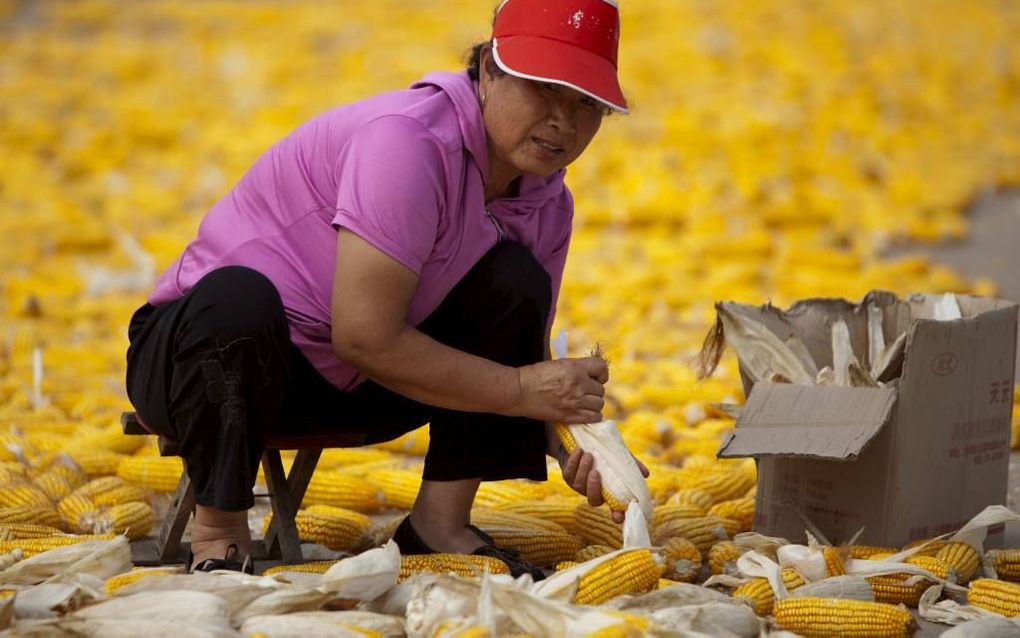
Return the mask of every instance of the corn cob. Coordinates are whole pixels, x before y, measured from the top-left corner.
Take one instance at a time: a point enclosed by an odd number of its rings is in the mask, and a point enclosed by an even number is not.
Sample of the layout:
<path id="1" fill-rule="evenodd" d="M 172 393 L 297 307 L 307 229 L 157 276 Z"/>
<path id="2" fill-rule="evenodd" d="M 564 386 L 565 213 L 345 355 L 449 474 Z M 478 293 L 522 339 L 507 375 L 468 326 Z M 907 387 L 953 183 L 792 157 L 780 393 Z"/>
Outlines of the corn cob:
<path id="1" fill-rule="evenodd" d="M 575 604 L 599 605 L 612 598 L 624 594 L 650 591 L 656 587 L 662 571 L 650 550 L 644 549 L 637 549 L 624 552 L 594 567 L 580 578 Z"/>
<path id="2" fill-rule="evenodd" d="M 372 513 L 378 511 L 382 506 L 383 494 L 363 479 L 337 471 L 316 471 L 309 484 L 302 503 L 305 506 L 322 504 L 335 506 L 362 513 Z"/>
<path id="3" fill-rule="evenodd" d="M 745 551 L 731 541 L 721 541 L 713 545 L 710 550 L 708 556 L 710 572 L 714 575 L 723 574 L 736 574 L 736 563 L 739 558 Z"/>
<path id="4" fill-rule="evenodd" d="M 738 522 L 740 526 L 740 531 L 751 531 L 755 508 L 755 501 L 753 497 L 744 497 L 717 503 L 709 509 L 708 514 L 712 515 L 716 515 L 721 518 L 733 520 Z"/>
<path id="5" fill-rule="evenodd" d="M 105 450 L 80 449 L 68 451 L 67 455 L 91 478 L 115 475 L 122 460 L 129 457 L 122 454 Z"/>
<path id="6" fill-rule="evenodd" d="M 89 480 L 87 474 L 76 465 L 69 458 L 65 456 L 61 460 L 50 465 L 38 476 L 47 475 L 55 475 L 63 477 L 75 489 L 83 485 Z"/>
<path id="7" fill-rule="evenodd" d="M 493 509 L 473 509 L 471 513 L 471 522 L 482 529 L 490 527 L 510 527 L 522 529 L 539 529 L 559 533 L 566 533 L 565 529 L 558 524 L 525 514 Z"/>
<path id="8" fill-rule="evenodd" d="M 405 555 L 401 557 L 401 567 L 399 580 L 403 581 L 417 573 L 446 574 L 452 573 L 460 576 L 469 577 L 476 576 L 487 571 L 494 574 L 509 574 L 509 569 L 506 564 L 494 557 L 477 555 L 436 553 L 424 555 Z"/>
<path id="9" fill-rule="evenodd" d="M 78 437 L 75 442 L 73 448 L 85 450 L 104 450 L 127 455 L 132 454 L 145 444 L 145 437 L 124 435 L 119 426 L 113 426 L 90 432 Z"/>
<path id="10" fill-rule="evenodd" d="M 999 578 L 1006 581 L 1020 582 L 1020 549 L 1000 549 L 998 550 L 990 550 L 987 554 L 988 562 L 995 570 Z"/>
<path id="11" fill-rule="evenodd" d="M 574 513 L 575 525 L 581 537 L 586 543 L 594 545 L 606 545 L 618 549 L 622 547 L 623 538 L 621 525 L 613 521 L 610 513 L 601 508 L 593 508 L 585 502 L 575 508 Z"/>
<path id="12" fill-rule="evenodd" d="M 845 563 L 847 552 L 846 548 L 839 548 L 826 546 L 822 550 L 826 566 L 826 577 L 838 576 L 846 574 Z"/>
<path id="13" fill-rule="evenodd" d="M 580 502 L 581 498 L 553 498 L 540 501 L 530 501 L 503 505 L 495 508 L 502 511 L 527 515 L 560 525 L 569 532 L 575 535 L 579 535 L 574 516 L 574 511 Z"/>
<path id="14" fill-rule="evenodd" d="M 323 450 L 316 467 L 320 470 L 329 470 L 340 469 L 345 470 L 351 466 L 384 462 L 398 462 L 399 457 L 385 450 L 363 447 L 361 448 L 328 448 Z"/>
<path id="15" fill-rule="evenodd" d="M 939 551 L 946 545 L 947 541 L 943 539 L 932 540 L 930 539 L 919 539 L 906 544 L 903 549 L 911 549 L 923 544 L 927 544 L 923 549 L 914 555 L 936 556 Z"/>
<path id="16" fill-rule="evenodd" d="M 182 460 L 178 457 L 144 456 L 130 456 L 123 459 L 118 466 L 116 475 L 123 480 L 132 485 L 162 493 L 172 493 L 176 490 L 184 469 Z"/>
<path id="17" fill-rule="evenodd" d="M 759 576 L 736 588 L 731 595 L 733 599 L 742 601 L 750 606 L 756 615 L 763 617 L 772 614 L 775 602 L 775 595 L 767 579 Z M 788 592 L 804 585 L 805 581 L 794 568 L 784 568 L 781 572 L 782 580 Z"/>
<path id="18" fill-rule="evenodd" d="M 299 511 L 294 519 L 301 539 L 321 544 L 333 550 L 349 551 L 361 548 L 370 541 L 368 534 L 371 527 L 371 520 L 366 515 L 341 508 L 327 505 L 315 505 Z M 267 531 L 272 519 L 272 513 L 264 519 L 263 532 Z"/>
<path id="19" fill-rule="evenodd" d="M 106 507 L 135 502 L 143 502 L 148 500 L 146 493 L 139 488 L 129 484 L 124 484 L 106 491 L 94 494 L 91 498 L 95 504 L 101 507 Z"/>
<path id="20" fill-rule="evenodd" d="M 52 508 L 53 504 L 45 492 L 35 485 L 26 481 L 15 481 L 0 485 L 0 507 L 8 508 L 13 507 Z"/>
<path id="21" fill-rule="evenodd" d="M 539 528 L 525 529 L 510 527 L 492 527 L 481 525 L 481 529 L 490 535 L 497 546 L 518 551 L 523 560 L 545 567 L 551 566 L 561 561 L 573 559 L 582 546 L 581 540 L 563 530 L 553 531 Z"/>
<path id="22" fill-rule="evenodd" d="M 625 512 L 630 501 L 637 501 L 641 505 L 646 517 L 651 517 L 651 498 L 644 478 L 641 474 L 636 462 L 627 449 L 614 423 L 607 421 L 600 424 L 571 426 L 561 423 L 554 424 L 555 432 L 567 453 L 571 453 L 578 448 L 573 428 L 577 428 L 578 434 L 590 435 L 603 444 L 607 455 L 612 454 L 613 458 L 596 458 L 596 465 L 602 478 L 601 495 L 611 511 Z"/>
<path id="23" fill-rule="evenodd" d="M 0 541 L 0 554 L 4 554 L 20 548 L 26 558 L 57 548 L 92 540 L 110 540 L 116 537 L 112 534 L 94 535 L 84 534 L 80 535 L 65 535 L 26 539 L 20 539 Z"/>
<path id="24" fill-rule="evenodd" d="M 706 513 L 713 503 L 712 495 L 703 490 L 697 489 L 681 489 L 673 494 L 667 501 L 667 505 L 684 505 L 696 507 L 702 510 L 702 513 Z"/>
<path id="25" fill-rule="evenodd" d="M 561 571 L 575 567 L 581 563 L 575 560 L 576 561 L 564 561 L 557 563 L 554 567 L 554 571 L 557 572 Z"/>
<path id="26" fill-rule="evenodd" d="M 59 474 L 46 472 L 33 478 L 31 482 L 40 489 L 52 503 L 56 503 L 72 492 L 74 488 L 67 478 Z"/>
<path id="27" fill-rule="evenodd" d="M 128 502 L 115 505 L 97 515 L 93 514 L 82 518 L 82 523 L 86 525 L 91 521 L 93 532 L 99 534 L 113 533 L 127 535 L 129 539 L 135 540 L 146 536 L 151 530 L 154 524 L 154 513 L 152 507 L 146 503 L 138 502 Z"/>
<path id="28" fill-rule="evenodd" d="M 545 489 L 540 485 L 523 481 L 498 481 L 483 483 L 479 488 L 474 501 L 475 507 L 484 508 L 493 508 L 503 505 L 541 498 L 546 495 Z"/>
<path id="29" fill-rule="evenodd" d="M 59 528 L 43 525 L 27 523 L 2 523 L 0 526 L 0 535 L 2 535 L 4 540 L 9 540 L 33 538 L 41 538 L 53 536 L 62 535 L 63 533 Z"/>
<path id="30" fill-rule="evenodd" d="M 82 531 L 86 530 L 85 521 L 90 520 L 99 514 L 100 508 L 90 499 L 82 495 L 76 493 L 72 493 L 60 501 L 57 508 L 64 525 L 69 531 Z"/>
<path id="31" fill-rule="evenodd" d="M 666 503 L 676 490 L 676 478 L 671 475 L 655 472 L 645 480 L 647 485 L 652 499 L 655 504 L 662 504 Z"/>
<path id="32" fill-rule="evenodd" d="M 663 548 L 666 567 L 664 577 L 678 582 L 693 582 L 698 576 L 702 562 L 702 556 L 697 547 L 687 539 L 678 537 L 668 539 Z"/>
<path id="33" fill-rule="evenodd" d="M 606 545 L 588 545 L 579 550 L 576 555 L 574 561 L 580 563 L 593 559 L 616 550 L 614 548 Z"/>
<path id="34" fill-rule="evenodd" d="M 89 481 L 75 490 L 74 493 L 88 498 L 95 501 L 96 496 L 122 487 L 126 485 L 125 481 L 119 477 L 115 476 L 103 476 L 105 477 L 96 478 Z"/>
<path id="35" fill-rule="evenodd" d="M 294 565 L 279 565 L 268 568 L 261 573 L 266 576 L 284 572 L 293 572 L 319 574 L 323 574 L 339 561 L 336 560 L 325 560 L 321 561 L 311 561 Z"/>
<path id="36" fill-rule="evenodd" d="M 653 527 L 661 525 L 677 519 L 686 519 L 702 517 L 706 514 L 701 508 L 689 505 L 662 505 L 654 508 Z"/>
<path id="37" fill-rule="evenodd" d="M 429 442 L 429 426 L 427 425 L 410 432 L 409 432 L 396 439 L 372 445 L 370 449 L 377 449 L 412 456 L 423 456 L 427 453 Z"/>
<path id="38" fill-rule="evenodd" d="M 881 554 L 891 555 L 897 552 L 896 548 L 888 547 L 861 545 L 848 545 L 851 559 L 868 559 Z"/>
<path id="39" fill-rule="evenodd" d="M 708 471 L 684 480 L 684 486 L 689 489 L 699 489 L 708 493 L 712 498 L 713 504 L 740 498 L 755 484 L 755 477 L 747 471 L 737 468 L 738 469 L 715 470 Z"/>
<path id="40" fill-rule="evenodd" d="M 171 575 L 182 573 L 182 569 L 179 565 L 170 567 L 135 568 L 130 571 L 110 577 L 105 580 L 104 587 L 107 594 L 115 594 L 118 590 L 133 584 L 138 581 L 146 578 Z"/>
<path id="41" fill-rule="evenodd" d="M 915 625 L 913 617 L 909 611 L 888 604 L 846 599 L 805 597 L 801 598 L 788 598 L 775 602 L 775 621 L 778 626 L 807 638 L 855 636 L 862 637 L 892 637 L 909 636 Z"/>
<path id="42" fill-rule="evenodd" d="M 1020 584 L 1006 582 L 994 579 L 980 578 L 972 582 L 967 593 L 967 603 L 971 605 L 1009 617 L 1020 617 Z"/>
<path id="43" fill-rule="evenodd" d="M 937 552 L 936 557 L 946 562 L 955 570 L 959 584 L 965 584 L 977 575 L 982 563 L 981 556 L 975 548 L 966 543 L 953 541 L 946 544 Z"/>
<path id="44" fill-rule="evenodd" d="M 369 474 L 366 479 L 382 493 L 385 506 L 398 509 L 411 510 L 421 484 L 421 474 L 407 470 L 392 469 L 375 471 Z"/>
<path id="45" fill-rule="evenodd" d="M 730 532 L 726 531 L 729 525 L 734 532 L 737 526 L 732 521 L 728 523 L 724 519 L 714 516 L 706 516 L 697 518 L 677 519 L 656 527 L 652 534 L 652 540 L 655 545 L 664 545 L 667 540 L 673 537 L 684 537 L 696 545 L 703 556 L 707 557 L 708 553 L 713 545 L 718 542 L 730 539 Z"/>
<path id="46" fill-rule="evenodd" d="M 64 528 L 64 522 L 57 510 L 52 507 L 43 508 L 21 507 L 16 507 L 12 508 L 0 508 L 0 524 L 19 523 L 30 523 L 59 528 Z"/>

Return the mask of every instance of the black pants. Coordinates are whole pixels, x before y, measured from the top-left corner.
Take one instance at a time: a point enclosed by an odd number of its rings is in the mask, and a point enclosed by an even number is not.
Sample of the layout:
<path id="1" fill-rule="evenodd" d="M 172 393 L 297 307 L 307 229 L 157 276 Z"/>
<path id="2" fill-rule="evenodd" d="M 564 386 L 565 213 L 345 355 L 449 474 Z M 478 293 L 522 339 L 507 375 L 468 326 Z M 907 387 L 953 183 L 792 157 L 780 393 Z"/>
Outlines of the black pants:
<path id="1" fill-rule="evenodd" d="M 138 414 L 151 430 L 177 440 L 194 486 L 197 503 L 225 510 L 242 510 L 253 506 L 252 492 L 262 452 L 270 435 L 336 432 L 364 434 L 366 444 L 388 441 L 430 422 L 430 441 L 422 477 L 427 480 L 546 478 L 544 427 L 536 420 L 442 409 L 421 404 L 368 380 L 349 392 L 340 391 L 321 376 L 290 340 L 282 302 L 274 285 L 256 270 L 231 265 L 209 272 L 183 298 L 155 307 L 146 303 L 134 315 L 130 324 L 126 390 Z M 487 253 L 418 328 L 441 343 L 512 367 L 542 361 L 546 323 L 551 303 L 550 277 L 529 251 L 518 243 L 502 242 Z"/>

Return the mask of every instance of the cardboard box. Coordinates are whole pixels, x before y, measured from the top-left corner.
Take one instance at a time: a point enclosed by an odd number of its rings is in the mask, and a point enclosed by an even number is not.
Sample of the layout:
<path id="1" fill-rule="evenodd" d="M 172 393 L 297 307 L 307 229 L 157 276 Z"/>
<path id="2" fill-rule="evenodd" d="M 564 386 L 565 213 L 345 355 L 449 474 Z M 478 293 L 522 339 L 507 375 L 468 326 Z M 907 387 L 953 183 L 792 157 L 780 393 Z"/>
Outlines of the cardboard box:
<path id="1" fill-rule="evenodd" d="M 859 304 L 829 299 L 805 300 L 784 312 L 769 305 L 757 307 L 726 303 L 727 308 L 761 321 L 781 339 L 797 335 L 820 367 L 832 364 L 831 323 L 845 319 L 857 357 L 864 363 L 867 358 L 867 307 L 870 301 L 883 309 L 883 334 L 887 344 L 906 331 L 902 361 L 882 388 L 754 383 L 744 377 L 747 401 L 733 431 L 720 446 L 719 458 L 753 457 L 759 460 L 755 531 L 803 542 L 807 518 L 831 543 L 845 542 L 864 526 L 861 543 L 899 547 L 910 541 L 955 530 L 988 504 L 1005 504 L 1017 338 L 1018 307 L 1012 302 L 958 295 L 962 319 L 935 321 L 933 307 L 941 296 L 916 294 L 902 301 L 891 293 L 872 292 Z M 1003 530 L 990 529 L 989 544 L 994 547 Z"/>

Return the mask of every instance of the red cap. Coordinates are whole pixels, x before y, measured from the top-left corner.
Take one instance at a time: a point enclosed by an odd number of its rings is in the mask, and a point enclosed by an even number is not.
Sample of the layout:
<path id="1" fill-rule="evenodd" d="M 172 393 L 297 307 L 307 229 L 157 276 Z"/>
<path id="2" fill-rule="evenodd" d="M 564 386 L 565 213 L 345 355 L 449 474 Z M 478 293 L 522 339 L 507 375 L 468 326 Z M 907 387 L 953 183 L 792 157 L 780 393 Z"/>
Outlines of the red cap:
<path id="1" fill-rule="evenodd" d="M 509 74 L 526 79 L 561 84 L 586 94 L 614 109 L 626 113 L 627 105 L 617 78 L 617 57 L 620 26 L 618 8 L 614 0 L 505 0 L 497 12 L 492 33 L 494 59 L 500 68 Z"/>

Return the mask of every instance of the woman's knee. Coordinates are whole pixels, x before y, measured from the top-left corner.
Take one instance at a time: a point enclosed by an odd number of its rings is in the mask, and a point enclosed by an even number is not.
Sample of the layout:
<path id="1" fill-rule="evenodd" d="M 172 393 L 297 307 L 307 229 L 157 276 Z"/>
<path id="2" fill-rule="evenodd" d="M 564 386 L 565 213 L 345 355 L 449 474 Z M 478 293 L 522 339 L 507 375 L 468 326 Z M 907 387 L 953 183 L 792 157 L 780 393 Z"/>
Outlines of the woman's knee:
<path id="1" fill-rule="evenodd" d="M 227 266 L 213 270 L 200 279 L 189 293 L 189 330 L 227 339 L 271 334 L 275 332 L 285 334 L 287 325 L 282 300 L 278 291 L 272 282 L 260 272 L 243 266 Z"/>

